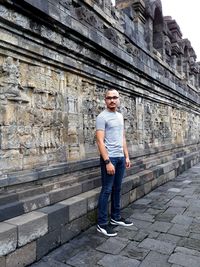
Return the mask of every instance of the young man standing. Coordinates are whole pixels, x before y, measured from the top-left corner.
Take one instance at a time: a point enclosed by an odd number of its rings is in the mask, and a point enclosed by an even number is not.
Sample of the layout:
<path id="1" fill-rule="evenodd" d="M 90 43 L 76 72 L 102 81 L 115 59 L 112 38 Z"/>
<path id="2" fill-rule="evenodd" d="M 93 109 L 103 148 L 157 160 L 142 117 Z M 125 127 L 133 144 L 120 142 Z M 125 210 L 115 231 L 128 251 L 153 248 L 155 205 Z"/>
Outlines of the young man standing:
<path id="1" fill-rule="evenodd" d="M 97 143 L 100 154 L 100 163 L 101 169 L 102 187 L 101 192 L 99 197 L 98 208 L 98 218 L 97 231 L 107 236 L 116 236 L 117 232 L 113 228 L 111 225 L 115 225 L 130 226 L 134 224 L 126 220 L 121 217 L 120 212 L 120 195 L 122 180 L 126 168 L 130 168 L 130 161 L 128 153 L 124 131 L 124 124 L 123 117 L 121 113 L 117 112 L 117 108 L 119 105 L 119 94 L 117 90 L 113 89 L 110 89 L 106 92 L 105 97 L 106 109 L 97 116 L 96 125 L 96 135 Z M 111 194 L 111 216 L 110 225 L 108 222 L 108 201 Z"/>

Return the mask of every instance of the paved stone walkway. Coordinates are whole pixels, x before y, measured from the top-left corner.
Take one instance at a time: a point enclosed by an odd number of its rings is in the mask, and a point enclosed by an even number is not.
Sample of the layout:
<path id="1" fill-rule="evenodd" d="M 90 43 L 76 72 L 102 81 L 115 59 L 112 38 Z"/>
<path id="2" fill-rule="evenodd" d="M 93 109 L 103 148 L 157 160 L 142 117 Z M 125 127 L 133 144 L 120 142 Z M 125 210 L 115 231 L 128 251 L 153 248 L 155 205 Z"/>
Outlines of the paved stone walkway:
<path id="1" fill-rule="evenodd" d="M 111 267 L 180 267 L 200 267 L 200 163 L 175 179 L 158 188 L 144 197 L 131 204 L 121 212 L 124 217 L 129 218 L 134 222 L 134 226 L 128 227 L 117 227 L 118 233 L 117 237 L 107 238 L 97 232 L 95 226 L 86 231 L 68 243 L 57 249 L 45 257 L 39 262 L 30 266 L 35 267 L 64 267 L 68 266 L 83 267 L 92 267 L 96 266 Z"/>

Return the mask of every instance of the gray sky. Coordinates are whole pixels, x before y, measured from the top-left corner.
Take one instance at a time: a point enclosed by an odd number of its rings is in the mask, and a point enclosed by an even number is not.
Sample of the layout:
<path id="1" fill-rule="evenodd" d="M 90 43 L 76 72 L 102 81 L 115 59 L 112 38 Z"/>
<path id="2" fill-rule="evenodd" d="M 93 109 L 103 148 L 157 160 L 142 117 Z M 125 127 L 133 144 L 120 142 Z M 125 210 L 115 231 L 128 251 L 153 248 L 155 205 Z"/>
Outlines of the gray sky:
<path id="1" fill-rule="evenodd" d="M 182 38 L 186 38 L 190 40 L 192 46 L 196 53 L 197 57 L 197 61 L 200 61 L 200 39 L 198 29 L 200 18 L 199 8 L 198 6 L 199 0 L 188 0 L 190 1 L 182 0 L 161 0 L 162 4 L 163 15 L 166 16 L 170 16 L 176 21 L 180 28 L 183 35 Z M 114 5 L 115 1 L 116 0 L 112 0 Z"/>

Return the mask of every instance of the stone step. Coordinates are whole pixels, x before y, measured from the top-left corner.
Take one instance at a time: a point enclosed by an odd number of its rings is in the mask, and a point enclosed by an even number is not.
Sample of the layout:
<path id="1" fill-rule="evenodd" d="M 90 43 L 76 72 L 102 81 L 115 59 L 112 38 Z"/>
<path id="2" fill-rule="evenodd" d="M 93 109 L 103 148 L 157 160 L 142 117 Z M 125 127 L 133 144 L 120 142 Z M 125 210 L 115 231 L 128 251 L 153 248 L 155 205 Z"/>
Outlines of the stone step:
<path id="1" fill-rule="evenodd" d="M 46 206 L 51 205 L 63 200 L 100 186 L 100 176 L 96 176 L 98 177 L 88 179 L 83 181 L 71 184 L 63 185 L 63 181 L 55 187 L 48 187 L 48 191 L 45 184 L 44 188 L 34 189 L 37 194 L 30 196 L 30 190 L 32 193 L 33 189 L 26 191 L 19 192 L 15 194 L 15 198 L 12 199 L 15 201 L 7 203 L 5 202 L 8 197 L 7 195 L 4 200 L 2 197 L 2 204 L 4 205 L 0 205 L 0 221 L 6 220 L 16 216 L 22 215 L 23 214 Z"/>
<path id="2" fill-rule="evenodd" d="M 7 219 L 0 223 L 0 258 L 6 262 L 7 262 L 14 257 L 24 257 L 26 254 L 26 265 L 38 260 L 50 251 L 70 240 L 84 230 L 96 223 L 96 211 L 98 198 L 100 191 L 100 187 L 97 187 L 90 190 L 69 196 L 56 203 L 51 203 L 47 206 L 39 208 L 35 211 L 30 211 L 22 215 Z M 126 176 L 123 180 L 122 187 L 121 207 L 123 208 L 137 199 L 150 192 L 157 187 L 162 184 L 173 179 L 177 174 L 196 164 L 199 160 L 200 156 L 200 152 L 194 152 L 189 155 L 166 162 L 148 169 L 141 170 L 135 174 Z M 137 162 L 139 167 L 142 163 Z"/>
<path id="3" fill-rule="evenodd" d="M 7 192 L 0 197 L 0 221 L 6 220 L 43 207 L 54 204 L 63 200 L 87 191 L 100 186 L 100 175 L 99 168 L 89 172 L 77 173 L 73 174 L 73 176 L 67 175 L 63 175 L 49 179 L 43 179 L 35 184 L 27 185 L 24 190 L 19 188 L 11 189 L 11 193 Z M 162 157 L 154 156 L 151 158 L 138 159 L 132 163 L 132 167 L 126 171 L 128 176 L 144 171 L 150 167 L 154 167 L 165 161 Z"/>

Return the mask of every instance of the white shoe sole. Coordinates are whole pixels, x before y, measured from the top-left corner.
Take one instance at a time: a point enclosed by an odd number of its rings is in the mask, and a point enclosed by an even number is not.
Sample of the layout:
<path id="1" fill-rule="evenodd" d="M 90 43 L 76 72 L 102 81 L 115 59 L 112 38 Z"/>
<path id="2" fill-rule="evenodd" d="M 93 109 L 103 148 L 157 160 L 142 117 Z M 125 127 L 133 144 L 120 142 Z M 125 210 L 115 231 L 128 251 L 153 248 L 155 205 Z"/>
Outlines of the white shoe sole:
<path id="1" fill-rule="evenodd" d="M 111 237 L 117 236 L 117 233 L 109 234 L 105 231 L 107 230 L 102 229 L 101 227 L 101 229 L 97 228 L 97 230 L 100 234 L 101 233 L 106 236 Z"/>
<path id="2" fill-rule="evenodd" d="M 133 223 L 127 224 L 126 224 L 122 222 L 121 223 L 119 222 L 114 222 L 110 221 L 110 224 L 117 226 L 121 226 L 128 227 L 133 225 Z"/>

